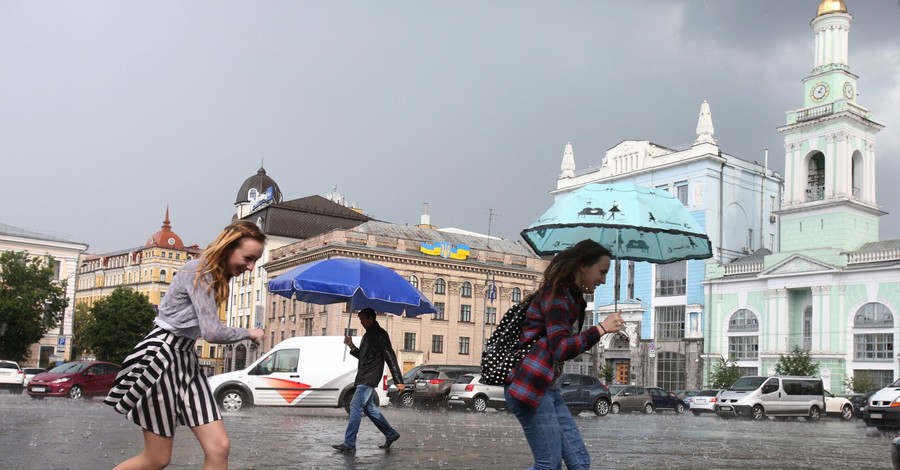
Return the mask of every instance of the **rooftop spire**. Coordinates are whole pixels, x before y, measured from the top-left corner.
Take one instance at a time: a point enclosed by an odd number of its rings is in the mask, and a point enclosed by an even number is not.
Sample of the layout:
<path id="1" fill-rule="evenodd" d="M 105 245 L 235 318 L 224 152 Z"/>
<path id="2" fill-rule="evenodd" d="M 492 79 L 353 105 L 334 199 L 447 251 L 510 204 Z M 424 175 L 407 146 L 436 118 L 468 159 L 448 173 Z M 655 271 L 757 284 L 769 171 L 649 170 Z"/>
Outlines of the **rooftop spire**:
<path id="1" fill-rule="evenodd" d="M 716 143 L 713 137 L 714 131 L 710 109 L 707 101 L 705 99 L 702 104 L 696 130 L 697 138 L 694 143 L 694 145 L 705 143 L 707 143 L 715 145 Z"/>
<path id="2" fill-rule="evenodd" d="M 561 178 L 570 178 L 575 176 L 574 173 L 576 167 L 575 165 L 573 148 L 570 142 L 566 144 L 562 161 L 561 168 L 562 171 L 560 175 Z"/>

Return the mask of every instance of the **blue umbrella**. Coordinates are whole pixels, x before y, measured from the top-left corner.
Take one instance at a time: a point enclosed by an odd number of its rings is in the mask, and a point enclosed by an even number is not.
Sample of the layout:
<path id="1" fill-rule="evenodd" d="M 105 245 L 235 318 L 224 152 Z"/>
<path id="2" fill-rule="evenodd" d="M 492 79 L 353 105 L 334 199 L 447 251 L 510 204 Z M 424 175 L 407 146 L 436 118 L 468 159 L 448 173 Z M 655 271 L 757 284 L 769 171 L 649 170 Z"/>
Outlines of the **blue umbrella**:
<path id="1" fill-rule="evenodd" d="M 380 312 L 386 312 L 400 315 L 404 313 L 409 317 L 436 312 L 432 303 L 417 289 L 393 270 L 385 266 L 356 259 L 335 258 L 312 262 L 297 267 L 269 281 L 268 291 L 286 297 L 309 303 L 322 304 L 349 302 L 351 310 L 360 310 L 368 307 Z"/>
<path id="2" fill-rule="evenodd" d="M 522 236 L 538 255 L 556 254 L 585 239 L 591 239 L 609 248 L 617 259 L 666 263 L 691 259 L 704 259 L 712 257 L 712 248 L 708 237 L 690 213 L 675 196 L 665 191 L 628 184 L 590 184 L 562 196 L 539 218 L 530 226 L 521 232 Z"/>

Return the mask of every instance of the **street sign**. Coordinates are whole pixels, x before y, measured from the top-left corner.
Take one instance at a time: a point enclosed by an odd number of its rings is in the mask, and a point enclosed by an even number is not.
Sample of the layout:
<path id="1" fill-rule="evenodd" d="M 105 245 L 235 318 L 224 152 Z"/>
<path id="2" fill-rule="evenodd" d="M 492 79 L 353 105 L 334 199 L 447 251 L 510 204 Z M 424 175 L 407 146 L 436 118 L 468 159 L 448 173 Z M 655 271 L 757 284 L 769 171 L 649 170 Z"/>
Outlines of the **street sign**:
<path id="1" fill-rule="evenodd" d="M 58 336 L 58 341 L 57 346 L 60 347 L 64 347 L 66 344 L 66 339 L 64 336 L 60 336 L 59 338 Z"/>
<path id="2" fill-rule="evenodd" d="M 655 358 L 656 356 L 656 350 L 654 349 L 650 349 L 649 352 L 649 357 L 651 358 Z"/>

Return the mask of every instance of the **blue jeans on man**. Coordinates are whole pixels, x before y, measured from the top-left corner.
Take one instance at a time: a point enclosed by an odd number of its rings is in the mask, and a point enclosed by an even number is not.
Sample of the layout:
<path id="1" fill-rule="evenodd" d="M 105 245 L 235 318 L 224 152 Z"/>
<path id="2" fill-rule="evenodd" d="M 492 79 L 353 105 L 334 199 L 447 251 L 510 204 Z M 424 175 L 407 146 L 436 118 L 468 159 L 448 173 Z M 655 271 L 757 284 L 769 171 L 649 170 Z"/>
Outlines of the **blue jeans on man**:
<path id="1" fill-rule="evenodd" d="M 382 432 L 388 441 L 392 441 L 399 437 L 399 432 L 392 428 L 374 402 L 374 389 L 366 385 L 357 385 L 350 406 L 350 415 L 343 444 L 352 449 L 356 449 L 356 439 L 363 413 L 371 420 L 378 430 Z"/>
<path id="2" fill-rule="evenodd" d="M 590 468 L 590 457 L 579 430 L 558 389 L 553 388 L 546 391 L 538 407 L 533 408 L 510 396 L 507 390 L 505 394 L 507 406 L 519 420 L 534 458 L 533 470 L 561 470 L 563 460 L 569 470 Z"/>

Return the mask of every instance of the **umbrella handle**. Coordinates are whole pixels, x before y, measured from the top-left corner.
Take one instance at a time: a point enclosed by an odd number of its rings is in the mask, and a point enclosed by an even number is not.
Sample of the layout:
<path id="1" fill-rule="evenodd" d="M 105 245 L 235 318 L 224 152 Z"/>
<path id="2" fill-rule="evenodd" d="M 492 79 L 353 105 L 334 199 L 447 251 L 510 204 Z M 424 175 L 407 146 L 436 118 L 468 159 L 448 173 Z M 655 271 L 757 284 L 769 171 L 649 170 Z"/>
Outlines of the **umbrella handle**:
<path id="1" fill-rule="evenodd" d="M 349 334 L 350 327 L 352 320 L 352 310 L 349 314 L 348 320 L 347 333 Z M 346 362 L 347 351 L 349 350 L 349 346 L 345 344 L 345 347 L 342 362 Z M 348 336 L 345 333 L 344 337 Z"/>

